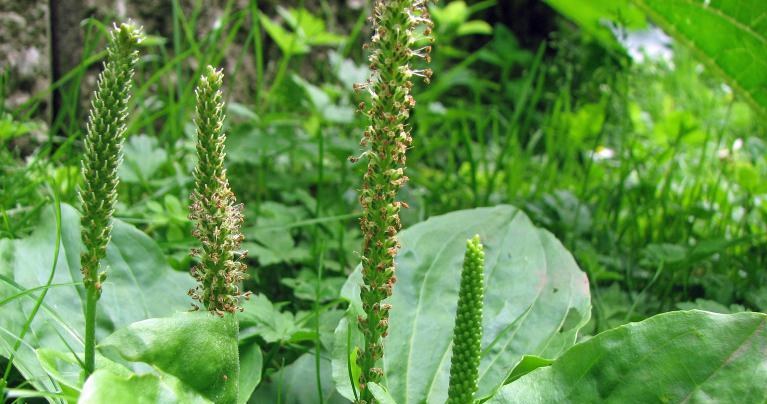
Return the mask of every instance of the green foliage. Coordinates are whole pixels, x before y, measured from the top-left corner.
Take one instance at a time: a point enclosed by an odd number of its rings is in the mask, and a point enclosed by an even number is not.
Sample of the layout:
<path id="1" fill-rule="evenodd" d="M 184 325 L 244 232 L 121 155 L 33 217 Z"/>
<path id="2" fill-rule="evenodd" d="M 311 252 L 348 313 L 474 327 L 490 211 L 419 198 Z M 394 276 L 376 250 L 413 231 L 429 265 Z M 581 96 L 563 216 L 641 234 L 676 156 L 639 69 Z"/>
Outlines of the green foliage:
<path id="1" fill-rule="evenodd" d="M 213 403 L 196 392 L 188 388 L 175 378 L 168 375 L 145 374 L 139 375 L 128 372 L 117 373 L 106 369 L 99 369 L 88 379 L 83 388 L 78 404 L 98 404 L 102 403 L 125 404 L 141 402 L 152 403 L 175 403 L 204 404 Z"/>
<path id="2" fill-rule="evenodd" d="M 489 403 L 525 403 L 640 402 L 695 402 L 702 401 L 725 402 L 763 402 L 767 397 L 764 387 L 767 377 L 763 369 L 767 350 L 767 315 L 760 313 L 745 313 L 726 315 L 697 311 L 663 313 L 642 322 L 618 327 L 572 347 L 550 365 L 544 365 L 501 389 Z"/>
<path id="3" fill-rule="evenodd" d="M 271 380 L 262 384 L 253 395 L 250 401 L 252 403 L 274 403 L 281 402 L 287 404 L 314 404 L 321 402 L 332 404 L 348 404 L 349 400 L 341 396 L 336 390 L 332 382 L 330 359 L 323 357 L 321 359 L 319 373 L 322 392 L 322 398 L 318 396 L 316 381 L 317 372 L 314 355 L 308 353 L 301 356 L 290 364 L 280 369 L 272 375 Z"/>
<path id="4" fill-rule="evenodd" d="M 243 332 L 243 337 L 247 337 L 251 335 L 257 335 L 263 339 L 266 343 L 273 343 L 277 342 L 286 343 L 290 341 L 296 334 L 302 330 L 292 313 L 280 311 L 267 297 L 261 294 L 257 294 L 251 299 L 243 303 L 244 311 L 238 315 Z"/>
<path id="5" fill-rule="evenodd" d="M 358 90 L 367 89 L 371 97 L 370 105 L 365 110 L 369 123 L 361 144 L 371 147 L 363 153 L 369 163 L 364 175 L 359 200 L 363 210 L 360 225 L 364 240 L 361 256 L 363 284 L 360 291 L 364 316 L 359 316 L 359 326 L 364 336 L 364 344 L 358 357 L 358 364 L 362 370 L 359 382 L 361 404 L 374 402 L 372 395 L 367 389 L 367 383 L 378 383 L 384 373 L 377 363 L 383 356 L 382 338 L 387 335 L 390 305 L 382 301 L 390 296 L 396 279 L 394 261 L 399 245 L 395 234 L 401 227 L 399 211 L 403 204 L 396 201 L 397 193 L 407 180 L 405 174 L 406 152 L 412 141 L 408 121 L 415 101 L 410 93 L 412 76 L 421 76 L 428 82 L 432 71 L 413 69 L 412 64 L 419 58 L 429 61 L 430 45 L 416 50 L 417 30 L 424 29 L 424 35 L 428 37 L 432 26 L 423 0 L 404 0 L 388 1 L 380 0 L 375 3 L 373 13 L 373 35 L 369 45 L 372 50 L 369 60 L 372 76 L 367 82 L 356 86 Z"/>
<path id="6" fill-rule="evenodd" d="M 633 31 L 645 27 L 645 15 L 675 39 L 692 50 L 696 57 L 703 62 L 708 69 L 719 75 L 761 114 L 767 114 L 767 26 L 763 19 L 765 5 L 759 0 L 691 0 L 623 0 L 619 1 L 589 0 L 576 3 L 563 0 L 545 0 L 553 7 L 576 22 L 585 30 L 594 35 L 602 42 L 614 48 L 619 48 L 617 41 L 605 22 Z"/>
<path id="7" fill-rule="evenodd" d="M 100 339 L 116 329 L 147 318 L 166 316 L 189 307 L 191 300 L 181 292 L 193 285 L 193 280 L 186 274 L 173 271 L 167 264 L 160 248 L 151 238 L 131 225 L 115 219 L 113 225 L 112 240 L 107 248 L 103 263 L 111 272 L 101 297 L 100 316 L 96 331 Z M 49 378 L 46 366 L 41 363 L 34 350 L 44 348 L 61 352 L 74 352 L 82 359 L 85 295 L 73 287 L 81 281 L 79 257 L 82 246 L 80 236 L 79 213 L 69 205 L 62 205 L 61 218 L 62 235 L 59 259 L 52 286 L 48 291 L 39 314 L 32 323 L 33 333 L 28 334 L 13 364 L 35 388 L 41 391 L 57 391 L 57 378 Z M 0 334 L 0 355 L 7 358 L 16 336 L 20 334 L 28 313 L 34 304 L 37 287 L 46 279 L 52 263 L 56 231 L 53 207 L 47 207 L 43 211 L 36 229 L 29 237 L 15 240 L 3 239 L 0 243 L 0 327 L 8 332 Z M 73 359 L 78 371 L 80 364 Z"/>
<path id="8" fill-rule="evenodd" d="M 238 388 L 239 364 L 237 341 L 238 324 L 232 313 L 221 317 L 205 313 L 182 313 L 166 318 L 154 318 L 134 323 L 117 331 L 99 343 L 99 349 L 104 355 L 117 361 L 122 360 L 145 363 L 177 378 L 187 387 L 192 389 L 214 403 L 237 403 Z"/>
<path id="9" fill-rule="evenodd" d="M 411 208 L 401 210 L 403 248 L 396 259 L 398 282 L 384 304 L 392 304 L 381 382 L 364 385 L 376 402 L 446 402 L 452 336 L 464 239 L 478 233 L 487 241 L 488 285 L 478 399 L 499 401 L 498 390 L 519 392 L 546 379 L 554 391 L 592 386 L 615 393 L 611 369 L 629 366 L 622 349 L 633 346 L 632 334 L 651 335 L 642 344 L 673 353 L 695 343 L 689 334 L 667 345 L 663 317 L 623 326 L 672 309 L 698 309 L 726 313 L 767 309 L 765 222 L 767 218 L 765 122 L 742 99 L 734 78 L 758 85 L 760 52 L 752 52 L 756 64 L 728 73 L 734 93 L 715 76 L 719 57 L 700 65 L 695 59 L 727 40 L 721 61 L 747 60 L 746 52 L 760 39 L 762 6 L 743 1 L 546 1 L 581 27 L 562 23 L 541 42 L 526 33 L 548 30 L 552 10 L 540 2 L 517 3 L 490 0 L 429 3 L 435 38 L 430 66 L 437 73 L 427 88 L 415 79 L 411 91 L 418 105 L 409 111 L 406 127 L 414 140 L 408 151 L 408 182 L 396 197 Z M 148 317 L 162 323 L 192 302 L 182 292 L 194 285 L 186 272 L 194 263 L 187 251 L 196 244 L 187 206 L 195 184 L 195 88 L 208 65 L 226 66 L 229 79 L 220 87 L 230 101 L 226 111 L 227 180 L 247 209 L 243 230 L 250 268 L 242 289 L 261 290 L 240 312 L 238 402 L 337 404 L 355 398 L 361 371 L 356 364 L 363 337 L 354 325 L 362 312 L 359 269 L 343 284 L 362 256 L 358 194 L 366 166 L 349 164 L 369 117 L 353 113 L 359 101 L 351 85 L 381 73 L 370 69 L 358 39 L 371 31 L 364 24 L 372 9 L 370 2 L 326 0 L 285 8 L 263 1 L 228 2 L 223 10 L 204 3 L 169 2 L 168 24 L 140 43 L 143 54 L 125 128 L 124 162 L 120 168 L 113 240 L 101 265 L 108 270 L 96 331 L 99 338 Z M 6 357 L 20 345 L 10 370 L 6 400 L 121 402 L 129 401 L 210 402 L 177 374 L 187 360 L 161 368 L 95 354 L 97 371 L 85 381 L 82 369 L 82 297 L 78 259 L 81 247 L 76 211 L 64 204 L 59 261 L 53 262 L 55 228 L 49 194 L 58 194 L 65 203 L 74 204 L 81 181 L 79 143 L 84 121 L 78 93 L 89 87 L 110 29 L 92 18 L 79 27 L 85 38 L 82 63 L 52 86 L 24 101 L 2 87 L 17 85 L 13 70 L 0 75 L 0 235 L 0 340 L 0 354 Z M 629 60 L 616 44 L 636 40 L 634 29 L 644 25 L 645 15 L 679 40 L 660 39 L 666 57 Z M 705 368 L 694 351 L 683 361 L 679 355 L 646 356 L 653 367 L 635 370 L 642 377 L 666 381 L 651 370 L 662 369 L 676 378 L 657 389 L 694 384 L 677 372 Z M 740 315 L 720 319 L 691 332 L 717 349 L 744 336 L 734 324 Z M 584 386 L 547 376 L 588 365 L 569 348 L 577 338 L 604 354 L 593 370 L 584 371 Z M 52 90 L 62 89 L 60 110 L 47 122 L 47 101 Z M 520 207 L 473 210 L 434 217 L 451 211 L 509 203 Z M 43 302 L 21 344 L 20 340 L 36 301 Z M 160 345 L 189 341 L 193 334 L 167 338 Z M 733 389 L 749 390 L 745 380 L 726 379 Z M 579 267 L 588 275 L 592 313 L 590 321 L 585 281 Z M 574 256 L 574 262 L 552 236 L 531 224 L 550 230 Z M 697 393 L 723 390 L 703 382 Z M 413 47 L 427 46 L 418 31 Z M 693 53 L 678 45 L 693 41 Z M 514 400 L 535 401 L 521 392 Z M 585 392 L 580 401 L 595 401 Z M 719 38 L 736 31 L 738 38 Z M 754 348 L 765 338 L 754 336 Z"/>
<path id="10" fill-rule="evenodd" d="M 194 171 L 195 185 L 191 196 L 190 219 L 195 222 L 194 236 L 201 242 L 201 248 L 192 248 L 192 254 L 200 258 L 200 263 L 192 269 L 192 274 L 199 283 L 197 287 L 189 291 L 190 296 L 204 305 L 207 310 L 221 315 L 242 310 L 238 303 L 241 298 L 249 296 L 249 292 L 240 292 L 240 286 L 247 266 L 240 260 L 244 254 L 239 248 L 244 238 L 240 230 L 244 218 L 242 212 L 244 206 L 236 204 L 236 199 L 230 188 L 224 165 L 225 154 L 224 150 L 226 137 L 223 131 L 224 115 L 224 106 L 221 89 L 224 74 L 209 65 L 197 88 L 197 114 L 195 122 L 197 126 L 197 150 L 198 164 Z"/>
<path id="11" fill-rule="evenodd" d="M 118 172 L 121 181 L 146 185 L 168 159 L 167 153 L 163 148 L 159 146 L 157 139 L 146 135 L 137 135 L 128 139 L 123 151 L 124 155 L 123 164 L 119 166 Z"/>
<path id="12" fill-rule="evenodd" d="M 386 340 L 386 353 L 383 363 L 387 390 L 397 402 L 444 402 L 448 397 L 450 354 L 453 327 L 458 299 L 461 267 L 464 255 L 465 240 L 477 234 L 482 237 L 487 268 L 484 294 L 483 349 L 480 362 L 477 399 L 488 397 L 505 382 L 515 364 L 526 354 L 554 358 L 575 343 L 577 331 L 587 322 L 590 315 L 589 286 L 585 275 L 578 267 L 572 257 L 551 234 L 534 226 L 524 213 L 513 207 L 502 206 L 464 210 L 430 218 L 401 232 L 399 236 L 402 247 L 397 257 L 398 281 L 391 299 L 390 333 Z M 343 396 L 353 399 L 348 377 L 346 341 L 349 322 L 362 312 L 357 292 L 361 278 L 358 269 L 349 278 L 341 295 L 351 301 L 348 317 L 337 327 L 333 356 L 334 380 Z"/>
<path id="13" fill-rule="evenodd" d="M 475 236 L 467 241 L 463 266 L 453 334 L 453 342 L 447 402 L 452 404 L 471 403 L 477 388 L 477 384 L 481 354 L 482 328 L 482 311 L 484 296 L 484 252 L 479 236 Z"/>
<path id="14" fill-rule="evenodd" d="M 319 46 L 338 45 L 344 43 L 345 37 L 327 31 L 325 21 L 303 8 L 291 8 L 287 9 L 281 6 L 277 6 L 277 11 L 292 31 L 285 30 L 281 25 L 273 21 L 266 15 L 262 13 L 259 14 L 260 21 L 267 33 L 277 44 L 282 52 L 287 55 L 308 54 L 312 46 Z"/>
<path id="15" fill-rule="evenodd" d="M 696 56 L 711 70 L 722 77 L 763 116 L 767 116 L 767 23 L 765 16 L 764 3 L 760 0 L 694 0 L 690 1 L 674 0 L 631 0 L 665 31 L 681 43 L 693 50 Z"/>
<path id="16" fill-rule="evenodd" d="M 615 49 L 620 49 L 620 45 L 611 31 L 608 24 L 615 24 L 632 29 L 640 29 L 646 26 L 645 15 L 629 0 L 589 0 L 576 2 L 565 0 L 544 0 L 553 8 L 582 27 L 586 32 L 608 47 Z"/>
<path id="17" fill-rule="evenodd" d="M 485 21 L 480 19 L 470 19 L 472 15 L 484 9 L 493 6 L 496 1 L 484 2 L 475 5 L 469 6 L 463 1 L 452 1 L 441 7 L 433 3 L 429 8 L 430 13 L 435 23 L 435 31 L 434 35 L 435 39 L 441 46 L 440 52 L 444 52 L 453 57 L 461 57 L 466 56 L 465 52 L 451 45 L 452 42 L 461 37 L 473 35 L 492 35 L 493 31 L 493 27 Z"/>

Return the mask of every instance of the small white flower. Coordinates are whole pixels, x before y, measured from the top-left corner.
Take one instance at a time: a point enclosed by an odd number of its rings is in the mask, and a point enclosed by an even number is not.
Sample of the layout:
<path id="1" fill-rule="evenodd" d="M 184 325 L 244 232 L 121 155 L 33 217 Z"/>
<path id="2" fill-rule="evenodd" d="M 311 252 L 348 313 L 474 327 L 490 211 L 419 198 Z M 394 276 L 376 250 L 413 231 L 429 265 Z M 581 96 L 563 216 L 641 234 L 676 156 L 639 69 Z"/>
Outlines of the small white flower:
<path id="1" fill-rule="evenodd" d="M 592 159 L 596 161 L 608 160 L 615 157 L 615 151 L 610 148 L 602 146 L 598 146 L 591 154 Z"/>
<path id="2" fill-rule="evenodd" d="M 738 151 L 741 149 L 742 149 L 744 143 L 742 139 L 743 138 L 737 138 L 733 143 L 732 150 L 734 151 Z"/>

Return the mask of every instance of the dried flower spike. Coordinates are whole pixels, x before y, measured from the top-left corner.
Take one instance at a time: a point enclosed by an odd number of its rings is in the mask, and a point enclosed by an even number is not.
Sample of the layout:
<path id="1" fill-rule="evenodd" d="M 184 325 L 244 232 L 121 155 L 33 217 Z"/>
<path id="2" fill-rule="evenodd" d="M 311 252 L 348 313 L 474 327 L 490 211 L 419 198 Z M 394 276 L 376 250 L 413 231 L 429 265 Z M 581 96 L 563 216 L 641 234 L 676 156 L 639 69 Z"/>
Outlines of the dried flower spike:
<path id="1" fill-rule="evenodd" d="M 383 372 L 378 363 L 383 355 L 382 339 L 387 335 L 390 305 L 382 302 L 391 295 L 395 278 L 394 258 L 399 247 L 396 234 L 400 228 L 399 210 L 405 204 L 396 201 L 397 192 L 408 179 L 404 174 L 407 150 L 411 143 L 410 129 L 407 122 L 415 102 L 410 93 L 412 86 L 410 79 L 414 76 L 422 76 L 427 82 L 432 71 L 414 69 L 412 63 L 417 59 L 429 60 L 429 47 L 414 49 L 419 36 L 430 34 L 431 24 L 424 0 L 376 0 L 372 15 L 374 34 L 368 46 L 372 51 L 369 59 L 372 76 L 367 82 L 354 86 L 357 91 L 366 90 L 370 95 L 370 104 L 360 108 L 369 118 L 369 127 L 365 132 L 362 144 L 371 147 L 361 155 L 367 158 L 368 162 L 359 199 L 363 209 L 361 228 L 364 238 L 362 261 L 363 284 L 361 288 L 361 299 L 365 315 L 359 318 L 359 325 L 364 337 L 364 345 L 356 361 L 362 370 L 359 383 L 361 393 L 360 402 L 373 403 L 372 393 L 366 388 L 368 382 L 380 382 Z M 419 34 L 419 28 L 426 28 Z"/>
<path id="2" fill-rule="evenodd" d="M 241 293 L 239 286 L 244 276 L 246 267 L 242 260 L 246 253 L 239 250 L 244 237 L 240 230 L 243 220 L 242 205 L 236 203 L 236 199 L 230 188 L 224 165 L 225 154 L 224 145 L 226 137 L 223 131 L 224 113 L 224 105 L 221 91 L 223 76 L 221 71 L 208 66 L 202 76 L 196 89 L 197 103 L 197 114 L 195 122 L 197 127 L 197 147 L 198 164 L 194 171 L 195 185 L 191 195 L 190 218 L 194 223 L 194 236 L 201 242 L 201 248 L 191 250 L 192 254 L 199 257 L 200 262 L 192 270 L 192 274 L 199 284 L 189 291 L 190 296 L 204 305 L 206 309 L 219 315 L 241 311 L 239 304 L 240 299 L 249 296 L 249 292 Z"/>
<path id="3" fill-rule="evenodd" d="M 94 370 L 95 352 L 95 326 L 96 304 L 101 294 L 101 286 L 106 274 L 99 272 L 99 263 L 106 253 L 106 248 L 111 238 L 112 220 L 117 198 L 118 175 L 117 170 L 122 158 L 122 146 L 126 131 L 127 107 L 131 90 L 134 68 L 138 60 L 137 46 L 143 36 L 141 28 L 129 23 L 124 23 L 110 31 L 105 66 L 98 79 L 97 89 L 92 100 L 84 143 L 85 152 L 82 163 L 83 184 L 79 194 L 82 204 L 81 237 L 85 248 L 81 256 L 81 270 L 87 293 L 85 314 L 86 320 L 85 351 L 85 370 L 88 375 Z"/>
<path id="4" fill-rule="evenodd" d="M 462 271 L 454 333 L 447 404 L 462 404 L 473 403 L 473 397 L 477 388 L 481 349 L 482 329 L 482 317 L 484 293 L 484 252 L 479 236 L 475 235 L 472 239 L 468 240 Z"/>

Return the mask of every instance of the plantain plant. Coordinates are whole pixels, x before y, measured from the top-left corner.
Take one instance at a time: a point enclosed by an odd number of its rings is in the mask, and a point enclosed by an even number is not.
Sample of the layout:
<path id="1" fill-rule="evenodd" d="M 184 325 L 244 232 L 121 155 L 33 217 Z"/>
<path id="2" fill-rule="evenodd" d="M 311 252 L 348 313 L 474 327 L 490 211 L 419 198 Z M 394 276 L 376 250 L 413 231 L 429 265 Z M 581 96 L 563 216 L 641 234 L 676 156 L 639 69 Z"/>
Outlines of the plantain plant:
<path id="1" fill-rule="evenodd" d="M 363 284 L 360 293 L 364 315 L 357 319 L 364 338 L 364 344 L 356 361 L 362 370 L 359 378 L 360 402 L 369 404 L 374 398 L 367 387 L 369 383 L 378 383 L 384 373 L 378 363 L 384 354 L 382 340 L 387 334 L 390 305 L 383 301 L 391 295 L 396 280 L 394 258 L 399 247 L 396 235 L 400 228 L 399 209 L 407 205 L 396 200 L 397 192 L 408 181 L 405 174 L 406 152 L 412 141 L 408 120 L 415 102 L 411 94 L 412 76 L 421 76 L 428 82 L 432 71 L 415 69 L 412 65 L 416 59 L 429 60 L 430 45 L 419 49 L 413 48 L 418 41 L 418 30 L 424 28 L 423 35 L 429 37 L 431 24 L 424 0 L 377 0 L 373 9 L 374 34 L 369 44 L 371 51 L 369 59 L 372 74 L 367 82 L 356 85 L 355 89 L 368 91 L 371 98 L 369 106 L 361 105 L 369 122 L 361 144 L 370 148 L 362 154 L 368 162 L 359 199 L 363 212 L 360 223 L 363 236 L 362 261 Z"/>
<path id="2" fill-rule="evenodd" d="M 250 296 L 248 292 L 242 293 L 239 286 L 244 274 L 246 267 L 242 260 L 246 253 L 239 250 L 244 237 L 240 230 L 243 220 L 242 205 L 236 203 L 236 199 L 230 188 L 224 164 L 224 144 L 226 137 L 223 130 L 224 114 L 224 106 L 221 88 L 224 74 L 209 65 L 205 70 L 196 89 L 197 105 L 197 114 L 195 122 L 197 127 L 197 152 L 198 162 L 194 171 L 195 185 L 191 195 L 190 218 L 194 223 L 193 235 L 201 242 L 201 248 L 192 249 L 192 254 L 198 257 L 200 261 L 192 270 L 193 277 L 199 282 L 198 286 L 189 291 L 189 295 L 200 303 L 208 310 L 221 316 L 243 310 L 239 305 L 239 299 Z"/>
<path id="3" fill-rule="evenodd" d="M 85 344 L 84 367 L 86 375 L 91 375 L 95 366 L 95 336 L 97 303 L 101 295 L 102 285 L 106 277 L 106 272 L 100 270 L 100 261 L 105 257 L 106 249 L 111 237 L 113 215 L 117 198 L 117 188 L 119 181 L 117 170 L 122 158 L 122 145 L 125 137 L 128 101 L 131 93 L 134 68 L 138 60 L 137 46 L 143 37 L 142 29 L 129 22 L 116 27 L 110 32 L 104 69 L 99 76 L 97 89 L 92 100 L 84 142 L 85 154 L 82 160 L 82 172 L 83 184 L 79 194 L 82 204 L 81 236 L 85 249 L 81 255 L 81 270 L 86 291 L 85 322 Z"/>
<path id="4" fill-rule="evenodd" d="M 373 9 L 373 37 L 368 45 L 371 49 L 370 69 L 373 73 L 367 82 L 354 86 L 358 90 L 367 89 L 371 98 L 369 107 L 362 106 L 370 124 L 364 134 L 361 145 L 371 147 L 363 153 L 369 163 L 364 175 L 359 199 L 363 212 L 360 225 L 364 239 L 362 249 L 362 271 L 363 283 L 360 294 L 365 315 L 359 318 L 359 327 L 364 337 L 364 344 L 356 361 L 362 370 L 359 380 L 360 402 L 369 403 L 374 399 L 366 385 L 379 382 L 384 371 L 377 365 L 383 354 L 383 339 L 387 334 L 390 305 L 382 302 L 391 295 L 396 278 L 394 274 L 394 258 L 399 247 L 396 236 L 400 228 L 399 209 L 407 205 L 396 200 L 398 191 L 407 180 L 405 173 L 405 153 L 412 142 L 408 120 L 415 101 L 410 93 L 412 76 L 421 76 L 428 82 L 432 70 L 419 70 L 412 67 L 413 59 L 429 59 L 430 46 L 414 49 L 419 27 L 425 27 L 424 35 L 429 36 L 431 24 L 424 0 L 377 0 Z"/>

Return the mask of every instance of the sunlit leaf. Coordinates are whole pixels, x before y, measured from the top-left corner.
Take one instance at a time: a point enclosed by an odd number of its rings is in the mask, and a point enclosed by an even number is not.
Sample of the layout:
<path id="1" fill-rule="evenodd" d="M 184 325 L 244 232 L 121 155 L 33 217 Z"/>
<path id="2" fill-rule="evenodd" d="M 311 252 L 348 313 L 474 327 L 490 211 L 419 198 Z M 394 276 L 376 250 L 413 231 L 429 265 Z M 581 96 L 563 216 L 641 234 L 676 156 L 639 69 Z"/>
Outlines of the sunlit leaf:
<path id="1" fill-rule="evenodd" d="M 767 400 L 767 371 L 765 367 L 767 360 L 767 315 L 760 313 L 743 313 L 727 315 L 698 311 L 686 311 L 661 314 L 644 321 L 623 326 L 605 332 L 573 347 L 547 367 L 539 368 L 505 387 L 489 402 L 496 404 L 520 403 L 655 402 L 671 403 L 706 402 L 758 403 Z"/>

